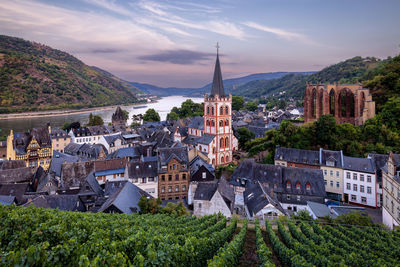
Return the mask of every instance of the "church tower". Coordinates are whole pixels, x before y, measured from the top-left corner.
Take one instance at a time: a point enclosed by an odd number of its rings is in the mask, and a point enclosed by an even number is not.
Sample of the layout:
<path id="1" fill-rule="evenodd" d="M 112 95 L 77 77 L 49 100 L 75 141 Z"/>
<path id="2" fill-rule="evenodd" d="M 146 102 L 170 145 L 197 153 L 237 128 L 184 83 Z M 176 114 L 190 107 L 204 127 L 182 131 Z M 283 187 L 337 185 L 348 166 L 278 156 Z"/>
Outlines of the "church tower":
<path id="1" fill-rule="evenodd" d="M 232 94 L 226 95 L 224 89 L 219 57 L 218 44 L 217 45 L 217 56 L 216 60 L 211 93 L 209 96 L 205 93 L 204 100 L 204 134 L 210 136 L 214 136 L 208 156 L 213 166 L 218 166 L 225 165 L 232 162 L 232 153 L 234 149 L 237 149 L 237 139 L 234 137 L 232 127 Z"/>

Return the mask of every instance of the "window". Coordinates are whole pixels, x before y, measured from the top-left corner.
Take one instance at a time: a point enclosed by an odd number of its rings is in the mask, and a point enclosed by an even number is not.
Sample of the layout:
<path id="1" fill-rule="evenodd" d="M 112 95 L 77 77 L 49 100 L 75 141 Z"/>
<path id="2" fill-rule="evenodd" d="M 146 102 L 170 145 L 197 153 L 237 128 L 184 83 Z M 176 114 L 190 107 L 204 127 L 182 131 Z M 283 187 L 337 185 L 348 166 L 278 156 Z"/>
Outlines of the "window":
<path id="1" fill-rule="evenodd" d="M 223 121 L 221 119 L 219 122 L 219 126 L 222 127 L 223 127 Z"/>
<path id="2" fill-rule="evenodd" d="M 149 177 L 148 180 L 150 182 L 154 182 L 155 181 L 154 177 Z"/>
<path id="3" fill-rule="evenodd" d="M 331 169 L 330 174 L 330 176 L 333 176 L 333 171 Z"/>
<path id="4" fill-rule="evenodd" d="M 168 180 L 171 181 L 172 181 L 172 175 L 168 175 Z"/>
<path id="5" fill-rule="evenodd" d="M 207 108 L 207 114 L 210 114 L 210 109 L 208 105 Z M 207 122 L 208 122 L 208 121 L 207 120 Z"/>
<path id="6" fill-rule="evenodd" d="M 324 170 L 324 174 L 326 177 L 327 173 L 327 170 Z"/>
<path id="7" fill-rule="evenodd" d="M 202 178 L 205 179 L 206 179 L 206 172 L 203 172 L 202 174 Z"/>
<path id="8" fill-rule="evenodd" d="M 223 148 L 224 146 L 224 138 L 221 138 L 220 141 L 220 148 Z"/>
<path id="9" fill-rule="evenodd" d="M 177 184 L 175 187 L 175 192 L 179 192 L 179 186 Z"/>
<path id="10" fill-rule="evenodd" d="M 361 203 L 367 203 L 367 201 L 366 197 L 361 197 Z"/>
<path id="11" fill-rule="evenodd" d="M 172 192 L 172 186 L 168 186 L 168 192 Z"/>
<path id="12" fill-rule="evenodd" d="M 372 188 L 368 186 L 367 189 L 367 193 L 370 194 L 372 193 Z"/>
<path id="13" fill-rule="evenodd" d="M 220 115 L 223 115 L 223 107 L 220 107 Z"/>
<path id="14" fill-rule="evenodd" d="M 370 184 L 371 180 L 371 176 L 369 175 L 367 175 L 367 182 L 369 182 Z"/>
<path id="15" fill-rule="evenodd" d="M 229 113 L 229 109 L 226 105 L 225 110 L 225 114 L 228 115 Z"/>
<path id="16" fill-rule="evenodd" d="M 353 180 L 357 180 L 357 173 L 353 173 Z"/>
<path id="17" fill-rule="evenodd" d="M 182 189 L 183 192 L 186 191 L 186 185 L 184 185 L 183 184 Z"/>
<path id="18" fill-rule="evenodd" d="M 198 203 L 198 207 L 201 208 L 202 208 L 202 203 Z"/>
<path id="19" fill-rule="evenodd" d="M 185 180 L 186 180 L 186 174 L 182 174 L 182 179 Z"/>
<path id="20" fill-rule="evenodd" d="M 326 179 L 324 180 L 325 186 L 327 186 L 327 180 Z"/>
<path id="21" fill-rule="evenodd" d="M 349 190 L 351 190 L 351 184 L 349 183 L 346 184 L 346 189 Z"/>
<path id="22" fill-rule="evenodd" d="M 290 200 L 290 195 L 287 195 L 287 200 Z"/>
<path id="23" fill-rule="evenodd" d="M 173 165 L 173 169 L 175 170 L 176 169 L 176 165 L 174 163 Z"/>
<path id="24" fill-rule="evenodd" d="M 299 190 L 301 189 L 301 186 L 299 182 L 297 183 L 296 184 L 296 189 Z"/>
<path id="25" fill-rule="evenodd" d="M 364 193 L 364 186 L 362 185 L 360 185 L 360 192 Z"/>
<path id="26" fill-rule="evenodd" d="M 146 183 L 147 181 L 146 177 L 145 179 L 144 177 L 142 180 L 142 183 Z"/>
<path id="27" fill-rule="evenodd" d="M 289 182 L 287 182 L 286 187 L 287 189 L 291 189 L 291 183 Z"/>
<path id="28" fill-rule="evenodd" d="M 226 120 L 225 122 L 225 126 L 229 126 L 229 120 Z"/>
<path id="29" fill-rule="evenodd" d="M 214 107 L 212 107 L 211 110 L 212 115 L 214 115 Z M 214 126 L 214 125 L 213 124 L 213 126 Z"/>
<path id="30" fill-rule="evenodd" d="M 162 181 L 165 181 L 165 175 L 162 175 L 161 177 Z"/>
<path id="31" fill-rule="evenodd" d="M 307 183 L 306 186 L 306 190 L 309 191 L 311 190 L 311 187 L 309 183 Z"/>
<path id="32" fill-rule="evenodd" d="M 355 195 L 351 195 L 351 200 L 353 201 L 357 201 L 357 196 Z"/>
<path id="33" fill-rule="evenodd" d="M 115 179 L 116 178 L 116 174 L 113 174 L 113 178 Z"/>
<path id="34" fill-rule="evenodd" d="M 337 182 L 336 185 L 337 188 L 341 187 L 340 186 L 340 182 Z"/>
<path id="35" fill-rule="evenodd" d="M 162 187 L 161 190 L 162 193 L 166 192 L 165 191 L 165 187 Z"/>
<path id="36" fill-rule="evenodd" d="M 347 172 L 346 174 L 346 178 L 349 179 L 350 179 L 350 172 Z"/>
<path id="37" fill-rule="evenodd" d="M 330 186 L 333 187 L 333 181 L 330 181 Z"/>
<path id="38" fill-rule="evenodd" d="M 176 174 L 175 176 L 175 180 L 178 181 L 179 181 L 179 174 Z"/>
<path id="39" fill-rule="evenodd" d="M 353 191 L 357 191 L 357 184 L 353 184 Z"/>
<path id="40" fill-rule="evenodd" d="M 299 194 L 297 197 L 297 201 L 301 201 L 301 196 Z"/>
<path id="41" fill-rule="evenodd" d="M 336 171 L 336 176 L 339 177 L 339 171 Z"/>
<path id="42" fill-rule="evenodd" d="M 364 181 L 364 175 L 362 174 L 360 174 L 360 181 Z"/>

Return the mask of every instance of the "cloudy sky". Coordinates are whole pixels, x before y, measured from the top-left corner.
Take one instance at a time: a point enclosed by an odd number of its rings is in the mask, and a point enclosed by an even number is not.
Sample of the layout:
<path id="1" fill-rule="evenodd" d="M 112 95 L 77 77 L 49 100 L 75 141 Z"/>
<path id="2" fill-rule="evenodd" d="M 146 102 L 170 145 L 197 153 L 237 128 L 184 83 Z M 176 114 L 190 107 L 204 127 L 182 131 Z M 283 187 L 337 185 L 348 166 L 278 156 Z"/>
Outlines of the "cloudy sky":
<path id="1" fill-rule="evenodd" d="M 322 0 L 201 0 L 168 0 L 160 1 L 144 0 L 140 1 L 130 0 L 1 0 L 0 9 L 0 33 L 39 42 L 70 53 L 77 57 L 89 65 L 95 65 L 129 81 L 143 82 L 162 86 L 199 87 L 211 81 L 216 50 L 215 45 L 219 41 L 222 69 L 224 78 L 231 78 L 253 73 L 283 71 L 302 71 L 319 70 L 326 66 L 357 55 L 383 58 L 399 54 L 400 35 L 398 29 L 400 22 L 400 1 L 339 0 L 332 1 Z"/>

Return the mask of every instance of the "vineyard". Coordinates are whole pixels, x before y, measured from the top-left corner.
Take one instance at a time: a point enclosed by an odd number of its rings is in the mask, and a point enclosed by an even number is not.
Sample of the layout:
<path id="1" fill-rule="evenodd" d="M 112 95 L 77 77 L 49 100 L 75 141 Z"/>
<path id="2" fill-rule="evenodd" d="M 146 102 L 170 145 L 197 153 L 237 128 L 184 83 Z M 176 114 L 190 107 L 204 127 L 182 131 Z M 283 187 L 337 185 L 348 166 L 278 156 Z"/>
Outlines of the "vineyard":
<path id="1" fill-rule="evenodd" d="M 162 214 L 154 215 L 136 215 L 65 212 L 48 209 L 27 208 L 0 205 L 0 266 L 250 266 L 388 266 L 400 266 L 400 234 L 380 228 L 333 225 L 320 225 L 315 222 L 278 221 L 276 227 L 267 222 L 264 230 L 259 225 L 233 219 L 228 222 L 223 216 L 216 215 L 199 218 L 186 216 L 180 217 Z M 243 257 L 252 252 L 257 259 L 250 263 L 243 261 Z"/>

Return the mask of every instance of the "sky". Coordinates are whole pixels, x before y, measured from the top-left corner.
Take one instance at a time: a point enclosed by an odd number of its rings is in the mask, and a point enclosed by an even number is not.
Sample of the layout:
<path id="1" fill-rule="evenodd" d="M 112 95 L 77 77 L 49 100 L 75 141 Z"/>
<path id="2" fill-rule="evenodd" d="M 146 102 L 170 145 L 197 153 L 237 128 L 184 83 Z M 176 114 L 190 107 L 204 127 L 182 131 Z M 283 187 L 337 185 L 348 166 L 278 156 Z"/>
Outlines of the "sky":
<path id="1" fill-rule="evenodd" d="M 18 37 L 48 45 L 54 48 L 68 52 L 89 65 L 104 69 L 128 81 L 147 83 L 164 87 L 200 87 L 212 81 L 216 50 L 216 45 L 218 41 L 223 79 L 238 77 L 254 73 L 285 71 L 315 71 L 355 56 L 372 56 L 383 58 L 400 54 L 400 33 L 398 29 L 400 22 L 400 1 L 379 0 L 274 0 L 167 0 L 161 1 L 149 0 L 0 0 L 0 34 Z"/>

